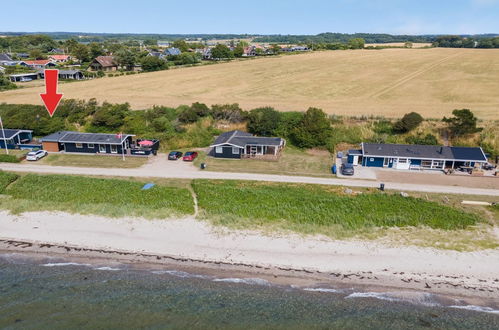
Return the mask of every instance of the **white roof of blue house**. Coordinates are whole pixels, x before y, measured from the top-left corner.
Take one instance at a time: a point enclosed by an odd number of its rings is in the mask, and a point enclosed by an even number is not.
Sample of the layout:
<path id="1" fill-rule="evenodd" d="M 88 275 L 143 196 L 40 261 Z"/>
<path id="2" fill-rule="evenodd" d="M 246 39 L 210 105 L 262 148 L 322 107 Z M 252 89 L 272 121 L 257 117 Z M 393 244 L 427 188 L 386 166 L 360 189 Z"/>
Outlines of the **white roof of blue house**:
<path id="1" fill-rule="evenodd" d="M 437 159 L 453 161 L 468 161 L 484 162 L 488 161 L 481 147 L 455 147 L 445 146 L 423 145 L 388 144 L 362 143 L 362 153 L 364 157 L 381 157 L 400 158 L 423 159 Z"/>

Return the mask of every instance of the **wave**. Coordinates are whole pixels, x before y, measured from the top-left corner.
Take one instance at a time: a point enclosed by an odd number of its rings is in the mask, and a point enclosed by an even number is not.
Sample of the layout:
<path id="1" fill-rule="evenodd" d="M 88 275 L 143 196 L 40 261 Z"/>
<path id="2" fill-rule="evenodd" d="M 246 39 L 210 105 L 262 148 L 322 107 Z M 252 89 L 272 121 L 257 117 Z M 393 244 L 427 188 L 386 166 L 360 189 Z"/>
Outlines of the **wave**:
<path id="1" fill-rule="evenodd" d="M 406 292 L 355 292 L 345 297 L 346 299 L 355 298 L 374 298 L 394 302 L 406 302 L 414 304 L 429 306 L 441 306 L 441 304 L 437 303 L 433 294 L 428 293 Z"/>
<path id="2" fill-rule="evenodd" d="M 221 282 L 238 283 L 254 285 L 261 285 L 268 286 L 272 285 L 266 280 L 258 278 L 219 278 L 212 280 L 215 282 Z"/>
<path id="3" fill-rule="evenodd" d="M 464 306 L 456 305 L 448 306 L 448 307 L 453 308 L 469 310 L 473 311 L 490 313 L 495 314 L 499 314 L 499 310 L 495 310 L 495 309 L 489 307 L 485 307 L 473 305 L 462 305 Z"/>
<path id="4" fill-rule="evenodd" d="M 341 290 L 328 288 L 303 288 L 304 291 L 316 292 L 333 293 L 342 293 L 345 291 Z"/>
<path id="5" fill-rule="evenodd" d="M 205 278 L 210 278 L 210 276 L 194 274 L 182 271 L 172 270 L 162 270 L 160 271 L 151 271 L 151 273 L 160 275 L 162 274 L 166 274 L 182 278 L 202 278 L 207 279 Z"/>
<path id="6" fill-rule="evenodd" d="M 49 267 L 54 267 L 71 266 L 91 266 L 90 264 L 86 264 L 71 262 L 62 262 L 60 263 L 49 263 L 43 264 L 40 266 Z"/>
<path id="7" fill-rule="evenodd" d="M 123 269 L 118 268 L 114 268 L 105 266 L 103 267 L 94 268 L 94 270 L 110 271 L 119 271 Z"/>

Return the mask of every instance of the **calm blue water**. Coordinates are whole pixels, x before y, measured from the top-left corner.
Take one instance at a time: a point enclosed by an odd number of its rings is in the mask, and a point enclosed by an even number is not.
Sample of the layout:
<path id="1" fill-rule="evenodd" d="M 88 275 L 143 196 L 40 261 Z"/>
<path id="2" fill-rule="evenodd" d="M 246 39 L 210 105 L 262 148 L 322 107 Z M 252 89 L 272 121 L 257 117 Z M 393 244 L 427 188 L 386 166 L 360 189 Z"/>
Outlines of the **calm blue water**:
<path id="1" fill-rule="evenodd" d="M 449 328 L 462 329 L 499 329 L 499 314 L 440 306 L 437 299 L 429 295 L 421 295 L 417 300 L 418 304 L 401 301 L 392 295 L 361 293 L 350 290 L 344 291 L 308 289 L 279 286 L 274 286 L 261 279 L 241 279 L 196 275 L 173 270 L 153 270 L 135 269 L 124 264 L 118 266 L 71 264 L 68 260 L 56 259 L 36 260 L 10 254 L 0 256 L 0 328 L 20 329 L 119 328 L 296 328 L 389 329 Z"/>

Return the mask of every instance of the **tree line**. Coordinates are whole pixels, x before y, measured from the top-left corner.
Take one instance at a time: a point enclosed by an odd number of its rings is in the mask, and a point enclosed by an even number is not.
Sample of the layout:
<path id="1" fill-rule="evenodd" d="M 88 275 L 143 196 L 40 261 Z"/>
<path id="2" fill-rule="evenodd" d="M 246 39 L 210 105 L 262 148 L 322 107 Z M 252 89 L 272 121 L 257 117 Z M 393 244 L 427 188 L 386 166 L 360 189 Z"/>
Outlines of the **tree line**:
<path id="1" fill-rule="evenodd" d="M 484 37 L 480 38 L 472 37 L 454 36 L 450 35 L 448 36 L 440 36 L 433 42 L 433 46 L 437 47 L 456 48 L 499 48 L 499 36 L 491 37 Z"/>
<path id="2" fill-rule="evenodd" d="M 355 144 L 362 142 L 389 143 L 399 143 L 401 138 L 405 137 L 404 143 L 438 145 L 437 135 L 429 134 L 408 134 L 416 129 L 425 120 L 422 116 L 414 112 L 406 114 L 400 119 L 395 121 L 384 119 L 371 120 L 368 127 L 372 134 L 366 135 L 359 131 L 360 125 L 346 125 L 341 118 L 329 116 L 321 109 L 312 107 L 303 112 L 297 111 L 282 112 L 270 107 L 262 107 L 246 111 L 237 104 L 222 104 L 209 106 L 198 102 L 188 105 L 182 105 L 175 108 L 158 106 L 141 111 L 133 111 L 128 103 L 119 104 L 99 103 L 94 99 L 87 101 L 69 99 L 62 101 L 56 113 L 51 119 L 41 105 L 26 105 L 0 104 L 0 114 L 6 128 L 32 129 L 35 136 L 43 136 L 62 130 L 75 130 L 89 132 L 114 133 L 124 132 L 146 138 L 159 138 L 163 144 L 172 148 L 178 146 L 178 141 L 183 141 L 185 147 L 204 147 L 211 144 L 215 136 L 221 133 L 220 127 L 245 124 L 248 132 L 261 136 L 276 136 L 285 138 L 290 144 L 300 148 L 325 148 L 333 152 L 340 143 Z M 482 131 L 477 126 L 477 119 L 469 109 L 462 109 L 453 111 L 453 117 L 443 119 L 451 136 L 458 137 L 476 133 Z M 491 145 L 490 153 L 498 152 Z"/>

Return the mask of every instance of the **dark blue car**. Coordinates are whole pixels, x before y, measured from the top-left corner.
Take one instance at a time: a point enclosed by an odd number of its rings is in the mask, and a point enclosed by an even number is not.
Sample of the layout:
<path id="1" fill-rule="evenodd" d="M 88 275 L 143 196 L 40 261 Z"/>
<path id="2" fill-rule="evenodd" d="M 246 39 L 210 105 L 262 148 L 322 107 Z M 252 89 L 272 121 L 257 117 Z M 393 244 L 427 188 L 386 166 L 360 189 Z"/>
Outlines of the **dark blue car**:
<path id="1" fill-rule="evenodd" d="M 182 152 L 178 151 L 171 151 L 168 156 L 168 160 L 177 160 L 181 158 L 183 154 Z"/>

